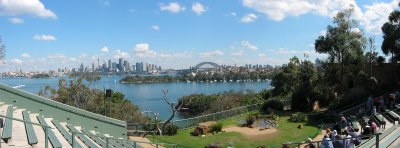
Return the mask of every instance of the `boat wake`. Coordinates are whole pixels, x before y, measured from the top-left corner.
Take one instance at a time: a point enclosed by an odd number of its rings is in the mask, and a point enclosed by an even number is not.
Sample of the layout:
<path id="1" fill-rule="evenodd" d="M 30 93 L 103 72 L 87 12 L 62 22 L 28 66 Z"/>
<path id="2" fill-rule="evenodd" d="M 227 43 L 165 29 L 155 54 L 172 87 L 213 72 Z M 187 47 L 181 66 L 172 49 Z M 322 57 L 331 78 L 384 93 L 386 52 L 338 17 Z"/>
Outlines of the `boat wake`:
<path id="1" fill-rule="evenodd" d="M 11 88 L 19 89 L 25 87 L 27 85 L 16 85 L 18 86 L 14 86 Z"/>

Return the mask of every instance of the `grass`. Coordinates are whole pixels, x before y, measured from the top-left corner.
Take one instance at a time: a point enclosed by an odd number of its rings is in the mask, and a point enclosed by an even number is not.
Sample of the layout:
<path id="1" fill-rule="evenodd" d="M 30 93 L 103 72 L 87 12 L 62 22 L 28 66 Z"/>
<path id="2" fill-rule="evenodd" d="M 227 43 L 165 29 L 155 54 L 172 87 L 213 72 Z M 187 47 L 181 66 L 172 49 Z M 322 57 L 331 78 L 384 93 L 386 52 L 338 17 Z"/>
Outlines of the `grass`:
<path id="1" fill-rule="evenodd" d="M 263 145 L 277 147 L 281 147 L 281 143 L 292 142 L 296 142 L 305 141 L 309 137 L 313 135 L 318 131 L 318 127 L 314 125 L 307 123 L 302 123 L 304 126 L 303 130 L 296 127 L 301 123 L 296 123 L 288 121 L 289 116 L 282 116 L 278 123 L 277 132 L 270 135 L 268 138 L 256 140 L 245 136 L 238 132 L 225 132 L 219 133 L 215 135 L 210 134 L 205 137 L 191 136 L 190 133 L 194 130 L 193 128 L 181 130 L 179 130 L 177 135 L 171 136 L 153 136 L 147 137 L 154 142 L 175 143 L 180 147 L 187 147 L 191 148 L 198 147 L 203 147 L 209 144 L 217 143 L 221 143 L 226 148 L 231 141 L 235 147 L 255 147 Z M 242 115 L 228 120 L 220 121 L 223 123 L 223 127 L 232 126 L 238 126 L 237 120 L 245 118 L 246 115 Z"/>

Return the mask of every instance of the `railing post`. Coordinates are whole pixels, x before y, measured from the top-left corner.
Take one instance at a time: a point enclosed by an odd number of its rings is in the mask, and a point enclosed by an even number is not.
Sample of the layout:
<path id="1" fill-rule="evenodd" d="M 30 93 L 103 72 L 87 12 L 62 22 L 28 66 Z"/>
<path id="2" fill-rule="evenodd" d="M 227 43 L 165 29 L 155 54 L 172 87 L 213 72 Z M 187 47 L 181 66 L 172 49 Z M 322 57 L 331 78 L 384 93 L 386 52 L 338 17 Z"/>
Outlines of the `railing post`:
<path id="1" fill-rule="evenodd" d="M 45 148 L 48 148 L 48 127 L 45 127 Z"/>
<path id="2" fill-rule="evenodd" d="M 72 133 L 72 141 L 71 139 L 72 143 L 72 148 L 74 148 L 74 146 L 75 140 L 74 142 L 75 133 L 74 132 L 70 132 Z"/>
<path id="3" fill-rule="evenodd" d="M 188 119 L 186 119 L 186 128 L 188 128 L 189 127 L 188 123 Z"/>
<path id="4" fill-rule="evenodd" d="M 138 142 L 134 141 L 134 148 L 137 148 L 137 143 Z"/>
<path id="5" fill-rule="evenodd" d="M 106 148 L 109 148 L 109 138 L 106 138 Z"/>
<path id="6" fill-rule="evenodd" d="M 156 148 L 158 148 L 158 144 L 156 144 Z"/>
<path id="7" fill-rule="evenodd" d="M 175 143 L 174 148 L 177 148 L 177 144 L 176 145 Z"/>
<path id="8" fill-rule="evenodd" d="M 213 121 L 215 121 L 215 112 L 213 115 Z"/>
<path id="9" fill-rule="evenodd" d="M 376 136 L 376 141 L 375 148 L 379 148 L 379 135 L 382 133 L 377 133 Z"/>
<path id="10" fill-rule="evenodd" d="M 343 142 L 343 148 L 346 148 L 346 140 L 345 142 L 346 139 L 344 137 Z"/>

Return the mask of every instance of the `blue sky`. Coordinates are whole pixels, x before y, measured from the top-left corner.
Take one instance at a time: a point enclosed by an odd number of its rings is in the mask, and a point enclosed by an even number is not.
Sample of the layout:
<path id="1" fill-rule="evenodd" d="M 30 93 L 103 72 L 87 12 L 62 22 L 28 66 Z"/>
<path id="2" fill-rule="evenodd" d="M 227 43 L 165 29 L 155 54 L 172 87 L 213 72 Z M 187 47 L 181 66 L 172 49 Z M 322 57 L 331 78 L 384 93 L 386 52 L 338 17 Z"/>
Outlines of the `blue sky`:
<path id="1" fill-rule="evenodd" d="M 61 1 L 47 0 L 0 0 L 0 34 L 7 48 L 6 57 L 6 63 L 0 65 L 0 71 L 8 71 L 20 68 L 27 70 L 45 70 L 66 67 L 78 67 L 82 61 L 87 66 L 98 58 L 107 60 L 122 57 L 133 63 L 140 61 L 152 63 L 168 68 L 187 68 L 203 61 L 211 61 L 221 64 L 236 65 L 253 64 L 261 64 L 280 65 L 288 62 L 289 58 L 296 55 L 302 58 L 304 53 L 309 54 L 309 60 L 327 57 L 314 52 L 313 44 L 316 38 L 323 33 L 327 26 L 332 23 L 332 18 L 337 12 L 347 8 L 352 4 L 355 8 L 354 18 L 360 21 L 359 29 L 368 36 L 375 36 L 378 52 L 382 39 L 380 28 L 391 11 L 398 8 L 398 0 L 365 0 L 361 1 L 347 0 L 240 0 L 197 1 L 179 0 L 172 1 L 150 0 L 65 0 Z"/>

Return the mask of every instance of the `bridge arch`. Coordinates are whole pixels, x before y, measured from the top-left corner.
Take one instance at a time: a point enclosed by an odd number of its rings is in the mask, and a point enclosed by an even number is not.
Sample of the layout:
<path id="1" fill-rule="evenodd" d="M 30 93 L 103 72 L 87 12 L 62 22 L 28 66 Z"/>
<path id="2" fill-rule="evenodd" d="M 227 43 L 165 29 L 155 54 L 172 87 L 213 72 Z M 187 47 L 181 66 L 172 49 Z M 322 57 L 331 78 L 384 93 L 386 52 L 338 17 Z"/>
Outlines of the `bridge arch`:
<path id="1" fill-rule="evenodd" d="M 206 65 L 210 65 L 217 69 L 220 69 L 220 66 L 217 64 L 213 62 L 202 62 L 198 64 L 191 69 L 196 70 L 200 68 L 201 66 Z"/>

